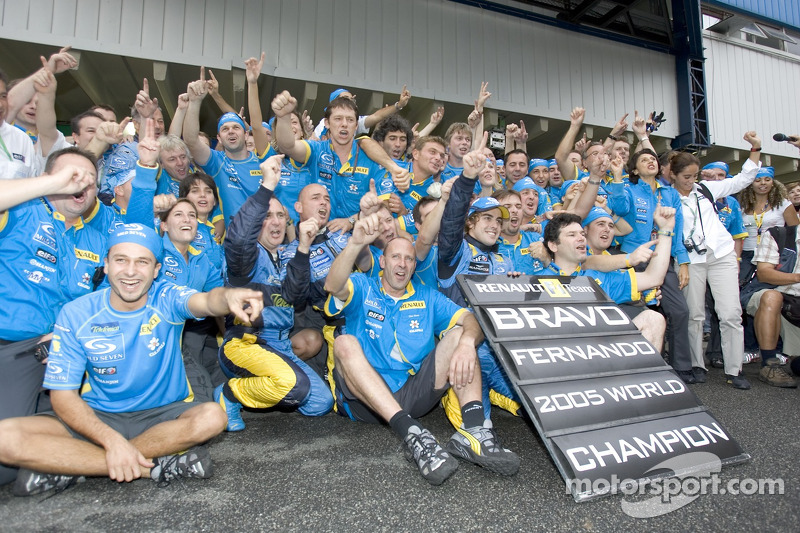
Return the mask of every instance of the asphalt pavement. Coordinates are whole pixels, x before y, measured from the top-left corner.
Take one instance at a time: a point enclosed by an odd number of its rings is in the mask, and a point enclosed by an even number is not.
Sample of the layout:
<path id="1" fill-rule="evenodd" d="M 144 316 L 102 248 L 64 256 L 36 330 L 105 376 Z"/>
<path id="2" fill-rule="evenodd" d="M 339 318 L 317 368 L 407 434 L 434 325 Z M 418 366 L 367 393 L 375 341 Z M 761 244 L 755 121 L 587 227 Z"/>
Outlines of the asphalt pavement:
<path id="1" fill-rule="evenodd" d="M 624 503 L 649 500 L 651 495 L 627 496 L 618 494 L 576 504 L 530 422 L 499 411 L 492 417 L 505 445 L 521 455 L 520 472 L 507 479 L 466 463 L 441 487 L 430 486 L 404 458 L 400 441 L 387 427 L 356 423 L 334 414 L 312 420 L 296 413 L 245 413 L 246 431 L 218 436 L 208 445 L 215 462 L 214 476 L 206 480 L 187 480 L 161 489 L 148 479 L 122 485 L 107 479 L 94 478 L 53 496 L 13 497 L 10 486 L 0 487 L 0 531 L 306 531 L 596 531 L 800 531 L 800 470 L 796 467 L 800 456 L 800 389 L 775 389 L 757 381 L 758 364 L 745 365 L 745 374 L 754 386 L 750 391 L 735 390 L 724 384 L 722 370 L 711 369 L 708 383 L 691 387 L 752 458 L 751 462 L 722 469 L 719 486 L 755 487 L 758 479 L 782 480 L 784 495 L 703 494 L 681 508 L 654 518 L 636 519 L 623 512 Z M 424 417 L 423 421 L 443 443 L 453 432 L 441 408 Z"/>

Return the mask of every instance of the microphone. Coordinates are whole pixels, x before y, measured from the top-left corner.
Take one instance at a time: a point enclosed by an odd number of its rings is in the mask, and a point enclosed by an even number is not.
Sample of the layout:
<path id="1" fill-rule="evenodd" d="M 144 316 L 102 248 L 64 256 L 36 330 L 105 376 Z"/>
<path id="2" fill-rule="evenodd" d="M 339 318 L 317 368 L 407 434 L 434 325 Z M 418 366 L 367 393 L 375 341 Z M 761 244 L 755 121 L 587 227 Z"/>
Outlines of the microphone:
<path id="1" fill-rule="evenodd" d="M 781 133 L 777 133 L 773 135 L 773 139 L 778 142 L 790 142 L 788 141 L 797 142 L 799 138 L 792 136 L 788 136 L 784 134 Z"/>

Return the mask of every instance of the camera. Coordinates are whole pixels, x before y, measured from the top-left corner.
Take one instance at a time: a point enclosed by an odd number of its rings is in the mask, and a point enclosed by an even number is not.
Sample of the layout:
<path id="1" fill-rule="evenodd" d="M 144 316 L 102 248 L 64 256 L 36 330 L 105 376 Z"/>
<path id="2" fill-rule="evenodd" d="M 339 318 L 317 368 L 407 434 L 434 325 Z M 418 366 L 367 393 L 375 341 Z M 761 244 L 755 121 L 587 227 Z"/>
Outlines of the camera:
<path id="1" fill-rule="evenodd" d="M 704 242 L 704 237 L 701 236 L 697 237 L 693 235 L 692 236 L 684 240 L 684 245 L 688 252 L 694 251 L 699 255 L 703 255 L 707 253 L 707 248 Z"/>

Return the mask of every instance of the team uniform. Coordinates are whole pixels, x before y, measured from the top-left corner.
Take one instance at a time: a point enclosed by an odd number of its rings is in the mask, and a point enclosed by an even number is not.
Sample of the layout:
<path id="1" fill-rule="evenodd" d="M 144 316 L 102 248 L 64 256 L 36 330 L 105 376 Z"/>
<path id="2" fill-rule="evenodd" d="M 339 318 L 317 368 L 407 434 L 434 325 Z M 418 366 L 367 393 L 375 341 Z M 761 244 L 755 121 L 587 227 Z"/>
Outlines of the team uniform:
<path id="1" fill-rule="evenodd" d="M 498 249 L 499 253 L 508 259 L 509 263 L 513 265 L 513 269 L 524 274 L 531 275 L 542 269 L 544 265 L 539 259 L 535 258 L 530 255 L 529 246 L 534 243 L 542 241 L 542 235 L 533 231 L 519 231 L 519 238 L 516 243 L 511 243 L 502 236 L 498 244 Z"/>
<path id="2" fill-rule="evenodd" d="M 250 152 L 244 160 L 232 160 L 223 152 L 212 150 L 208 161 L 200 166 L 204 172 L 213 178 L 217 186 L 220 202 L 220 209 L 227 224 L 238 211 L 247 199 L 259 189 L 262 173 L 259 165 L 270 155 L 269 151 L 262 157 L 258 157 Z"/>
<path id="3" fill-rule="evenodd" d="M 276 188 L 275 195 L 282 205 L 287 209 L 289 216 L 295 224 L 299 222 L 299 216 L 294 206 L 299 198 L 300 191 L 306 186 L 316 182 L 312 176 L 310 168 L 307 165 L 300 168 L 295 167 L 290 160 L 287 158 L 282 161 L 281 172 L 278 184 Z"/>
<path id="4" fill-rule="evenodd" d="M 53 390 L 68 390 L 81 389 L 81 398 L 96 411 L 126 413 L 160 407 L 175 402 L 190 402 L 193 398 L 181 359 L 180 338 L 185 320 L 195 318 L 188 308 L 188 300 L 196 291 L 190 288 L 177 286 L 167 281 L 155 281 L 148 292 L 146 305 L 137 311 L 124 312 L 113 309 L 110 303 L 110 288 L 87 295 L 64 306 L 57 319 L 43 387 Z"/>
<path id="5" fill-rule="evenodd" d="M 157 279 L 170 281 L 178 285 L 190 287 L 201 292 L 208 292 L 217 287 L 221 287 L 223 283 L 221 271 L 214 265 L 206 254 L 190 245 L 188 249 L 188 260 L 178 251 L 166 232 L 163 237 L 164 255 L 161 268 Z"/>
<path id="6" fill-rule="evenodd" d="M 395 397 L 402 401 L 403 408 L 410 408 L 412 416 L 420 416 L 430 410 L 446 390 L 433 391 L 431 369 L 421 371 L 425 361 L 434 361 L 435 338 L 440 338 L 448 331 L 454 327 L 461 316 L 469 311 L 458 306 L 433 288 L 411 282 L 407 285 L 405 294 L 398 299 L 385 294 L 380 279 L 357 273 L 351 275 L 348 281 L 350 297 L 343 302 L 330 295 L 325 305 L 326 314 L 330 316 L 343 316 L 348 326 L 348 332 L 358 339 L 371 366 L 380 374 Z M 354 420 L 378 422 L 379 418 L 355 398 L 334 368 L 331 384 L 335 394 L 338 413 Z M 416 386 L 415 391 L 428 391 L 421 403 L 426 404 L 410 407 L 407 402 L 420 399 L 419 393 L 403 394 L 404 385 L 414 383 L 411 376 L 417 376 L 431 382 L 428 388 L 424 382 Z"/>
<path id="7" fill-rule="evenodd" d="M 461 274 L 505 274 L 514 270 L 514 265 L 498 251 L 497 243 L 490 246 L 485 245 L 465 234 L 464 230 L 472 192 L 477 179 L 468 179 L 462 175 L 453 185 L 450 196 L 444 210 L 438 242 L 438 273 L 440 290 L 453 301 L 459 305 L 466 306 L 466 301 L 456 282 L 456 275 Z M 485 340 L 477 348 L 482 376 L 484 415 L 489 419 L 492 401 L 515 414 L 519 408 L 518 399 L 489 345 Z M 450 391 L 445 407 L 449 418 L 457 428 L 460 424 L 460 413 L 454 392 Z"/>
<path id="8" fill-rule="evenodd" d="M 268 408 L 278 406 L 297 408 L 305 416 L 322 416 L 332 409 L 333 400 L 326 384 L 310 367 L 293 353 L 289 335 L 294 323 L 294 306 L 304 304 L 310 292 L 309 255 L 298 253 L 282 268 L 281 263 L 257 242 L 262 223 L 267 214 L 272 192 L 260 186 L 256 193 L 246 201 L 229 226 L 225 243 L 227 272 L 226 285 L 236 287 L 250 287 L 264 292 L 264 309 L 261 316 L 261 325 L 246 326 L 229 316 L 226 320 L 225 342 L 219 352 L 219 360 L 223 370 L 229 378 L 225 395 L 229 389 L 241 404 L 254 408 Z M 282 269 L 285 277 L 281 278 Z"/>
<path id="9" fill-rule="evenodd" d="M 341 162 L 330 141 L 299 141 L 304 145 L 306 153 L 305 163 L 291 162 L 297 170 L 308 168 L 312 180 L 328 189 L 331 201 L 331 219 L 340 218 L 347 218 L 360 212 L 360 200 L 369 191 L 370 180 L 374 178 L 377 194 L 382 199 L 388 198 L 394 187 L 391 177 L 380 165 L 370 159 L 354 139 L 348 161 Z"/>

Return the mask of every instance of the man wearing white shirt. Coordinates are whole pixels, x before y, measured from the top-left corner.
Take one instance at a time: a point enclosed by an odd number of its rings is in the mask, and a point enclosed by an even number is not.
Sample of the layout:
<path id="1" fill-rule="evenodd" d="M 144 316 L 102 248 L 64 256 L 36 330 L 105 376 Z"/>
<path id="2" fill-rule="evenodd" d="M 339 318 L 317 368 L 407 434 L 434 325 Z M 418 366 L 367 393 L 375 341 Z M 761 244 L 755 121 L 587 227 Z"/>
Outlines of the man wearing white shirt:
<path id="1" fill-rule="evenodd" d="M 32 141 L 24 132 L 5 121 L 8 108 L 8 79 L 5 73 L 0 69 L 0 179 L 10 179 L 31 177 L 36 175 L 34 148 Z"/>

